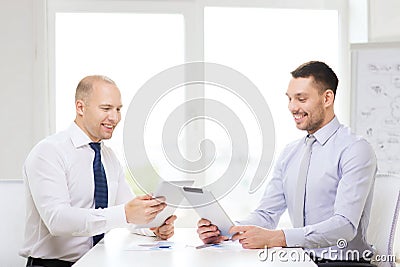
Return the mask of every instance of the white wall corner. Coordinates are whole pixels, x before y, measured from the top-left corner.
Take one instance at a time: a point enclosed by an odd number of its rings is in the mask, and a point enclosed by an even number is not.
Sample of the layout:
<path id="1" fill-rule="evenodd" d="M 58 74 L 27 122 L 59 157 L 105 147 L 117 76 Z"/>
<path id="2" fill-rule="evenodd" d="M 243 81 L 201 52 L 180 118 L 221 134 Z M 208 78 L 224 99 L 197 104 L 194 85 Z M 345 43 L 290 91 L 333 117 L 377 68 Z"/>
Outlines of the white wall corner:
<path id="1" fill-rule="evenodd" d="M 33 47 L 34 51 L 33 56 L 33 103 L 34 103 L 32 115 L 34 124 L 32 140 L 33 145 L 51 133 L 51 127 L 50 122 L 51 120 L 50 113 L 51 102 L 49 86 L 49 63 L 48 40 L 47 38 L 48 34 L 48 25 L 47 21 L 48 17 L 47 6 L 47 0 L 35 0 L 35 4 L 33 7 L 33 24 L 34 40 Z"/>
<path id="2" fill-rule="evenodd" d="M 369 0 L 348 0 L 349 10 L 349 43 L 363 43 L 368 42 L 369 34 Z"/>
<path id="3" fill-rule="evenodd" d="M 369 0 L 369 42 L 400 42 L 400 15 L 400 1 L 396 0 Z"/>

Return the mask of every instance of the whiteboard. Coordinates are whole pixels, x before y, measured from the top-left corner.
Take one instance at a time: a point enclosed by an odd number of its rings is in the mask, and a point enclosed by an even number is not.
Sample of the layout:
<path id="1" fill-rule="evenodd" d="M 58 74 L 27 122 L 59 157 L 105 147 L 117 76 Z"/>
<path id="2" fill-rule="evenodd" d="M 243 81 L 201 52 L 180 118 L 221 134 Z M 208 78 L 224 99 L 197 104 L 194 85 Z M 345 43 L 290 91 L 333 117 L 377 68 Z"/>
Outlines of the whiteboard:
<path id="1" fill-rule="evenodd" d="M 377 156 L 379 173 L 394 174 L 400 174 L 400 43 L 374 43 L 370 44 L 356 44 L 351 46 L 352 60 L 352 114 L 351 118 L 353 130 L 358 134 L 364 136 L 371 144 L 375 150 Z"/>

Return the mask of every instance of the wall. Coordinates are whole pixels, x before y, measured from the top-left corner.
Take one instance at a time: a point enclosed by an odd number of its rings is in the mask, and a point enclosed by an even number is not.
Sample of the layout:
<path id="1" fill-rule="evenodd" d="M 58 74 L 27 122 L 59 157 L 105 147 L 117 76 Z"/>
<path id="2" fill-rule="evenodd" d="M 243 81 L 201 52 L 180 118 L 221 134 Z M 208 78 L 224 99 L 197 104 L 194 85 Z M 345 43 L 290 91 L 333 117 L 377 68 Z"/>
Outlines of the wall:
<path id="1" fill-rule="evenodd" d="M 45 99 L 39 98 L 35 100 L 33 81 L 35 50 L 35 44 L 33 10 L 34 9 L 33 0 L 0 0 L 0 31 L 1 35 L 0 50 L 0 75 L 2 83 L 0 90 L 0 98 L 2 102 L 0 106 L 3 127 L 0 133 L 0 163 L 1 168 L 0 179 L 14 179 L 21 178 L 21 167 L 27 154 L 32 147 L 42 136 L 45 131 L 36 128 L 43 128 L 45 118 L 45 114 L 41 114 L 35 106 Z M 396 0 L 369 0 L 369 41 L 400 41 L 400 2 Z"/>
<path id="2" fill-rule="evenodd" d="M 33 0 L 0 0 L 0 31 L 1 35 L 0 50 L 0 75 L 1 79 L 0 98 L 1 102 L 0 107 L 1 120 L 0 141 L 0 164 L 1 168 L 0 179 L 14 179 L 21 178 L 21 167 L 26 156 L 32 145 L 32 134 L 34 126 L 32 122 L 33 94 L 32 88 L 33 80 L 33 55 L 34 51 L 33 42 L 33 5 Z"/>
<path id="3" fill-rule="evenodd" d="M 369 26 L 369 41 L 371 42 L 400 41 L 400 1 L 396 0 L 369 0 L 369 10 L 370 17 Z"/>
<path id="4" fill-rule="evenodd" d="M 25 198 L 21 197 L 24 193 L 24 185 L 22 180 L 13 179 L 15 180 L 0 180 L 0 209 L 2 213 L 8 215 L 1 219 L 0 226 L 0 234 L 1 238 L 0 247 L 1 254 L 0 261 L 0 266 L 13 267 L 24 266 L 26 259 L 18 255 L 18 253 L 23 243 L 25 222 Z"/>
<path id="5" fill-rule="evenodd" d="M 39 114 L 34 105 L 43 100 L 42 98 L 35 99 L 33 81 L 35 45 L 33 10 L 33 0 L 0 0 L 0 31 L 1 35 L 0 50 L 0 72 L 2 84 L 0 91 L 0 98 L 2 102 L 0 109 L 3 118 L 1 122 L 3 126 L 0 135 L 1 144 L 0 157 L 1 170 L 0 179 L 14 179 L 21 178 L 21 167 L 27 154 L 32 147 L 42 136 L 44 131 L 40 130 L 45 124 L 45 114 Z M 400 2 L 396 0 L 369 0 L 369 41 L 400 41 Z"/>

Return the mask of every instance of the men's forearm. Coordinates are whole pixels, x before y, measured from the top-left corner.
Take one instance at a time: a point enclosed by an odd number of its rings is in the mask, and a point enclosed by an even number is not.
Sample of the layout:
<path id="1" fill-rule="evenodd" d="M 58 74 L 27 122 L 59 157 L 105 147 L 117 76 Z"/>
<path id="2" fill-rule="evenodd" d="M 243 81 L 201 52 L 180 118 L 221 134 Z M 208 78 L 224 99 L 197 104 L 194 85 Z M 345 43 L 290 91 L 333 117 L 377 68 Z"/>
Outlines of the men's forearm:
<path id="1" fill-rule="evenodd" d="M 269 229 L 275 229 L 274 219 L 273 221 L 268 215 L 264 214 L 260 214 L 259 212 L 255 211 L 251 213 L 250 214 L 250 215 L 243 220 L 237 221 L 234 222 L 238 225 L 254 225 Z"/>
<path id="2" fill-rule="evenodd" d="M 104 209 L 89 209 L 68 207 L 60 208 L 55 212 L 47 211 L 48 216 L 42 216 L 49 231 L 54 236 L 92 236 L 97 234 L 106 232 L 116 227 L 124 227 L 128 225 L 125 219 L 123 204 L 119 206 L 115 206 Z"/>
<path id="3" fill-rule="evenodd" d="M 303 247 L 308 248 L 325 247 L 329 247 L 335 245 L 339 239 L 352 240 L 356 234 L 356 228 L 351 224 L 349 220 L 344 217 L 339 215 L 336 215 L 326 220 L 316 224 L 306 226 L 301 228 L 287 229 L 283 230 L 285 235 L 287 246 L 292 247 Z"/>

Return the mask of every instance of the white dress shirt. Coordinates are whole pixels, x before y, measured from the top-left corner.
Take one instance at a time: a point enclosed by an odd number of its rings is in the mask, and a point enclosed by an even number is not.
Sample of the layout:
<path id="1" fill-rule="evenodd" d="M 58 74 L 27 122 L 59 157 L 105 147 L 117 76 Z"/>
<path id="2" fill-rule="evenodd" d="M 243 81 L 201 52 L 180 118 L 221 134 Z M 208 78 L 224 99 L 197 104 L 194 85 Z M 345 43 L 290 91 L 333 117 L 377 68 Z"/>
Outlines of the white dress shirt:
<path id="1" fill-rule="evenodd" d="M 366 140 L 351 133 L 350 129 L 340 124 L 336 117 L 332 121 L 314 133 L 316 141 L 313 145 L 306 184 L 304 211 L 305 227 L 284 230 L 286 242 L 289 247 L 296 246 L 314 249 L 314 253 L 325 258 L 333 258 L 323 253 L 328 246 L 333 250 L 339 250 L 335 245 L 339 239 L 344 239 L 349 243 L 338 256 L 339 260 L 346 250 L 357 250 L 361 253 L 366 250 L 372 250 L 365 237 L 369 220 L 374 180 L 377 168 L 375 153 Z M 292 224 L 296 198 L 296 187 L 303 148 L 306 144 L 306 137 L 288 145 L 279 157 L 271 180 L 267 186 L 259 207 L 245 220 L 238 222 L 242 224 L 252 224 L 271 229 L 276 227 L 281 215 L 287 208 Z"/>
<path id="2" fill-rule="evenodd" d="M 122 168 L 113 151 L 102 143 L 101 155 L 107 179 L 108 189 L 108 208 L 102 209 L 94 209 L 94 186 L 93 161 L 95 153 L 88 145 L 91 141 L 87 135 L 74 123 L 66 130 L 48 137 L 36 145 L 27 157 L 23 170 L 26 190 L 26 200 L 27 206 L 25 240 L 19 255 L 26 257 L 31 256 L 36 258 L 57 259 L 75 262 L 93 246 L 92 236 L 106 232 L 115 227 L 127 227 L 124 204 L 133 198 L 134 196 L 125 180 L 125 176 Z"/>

